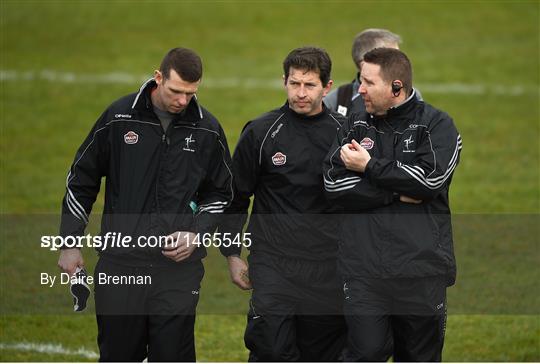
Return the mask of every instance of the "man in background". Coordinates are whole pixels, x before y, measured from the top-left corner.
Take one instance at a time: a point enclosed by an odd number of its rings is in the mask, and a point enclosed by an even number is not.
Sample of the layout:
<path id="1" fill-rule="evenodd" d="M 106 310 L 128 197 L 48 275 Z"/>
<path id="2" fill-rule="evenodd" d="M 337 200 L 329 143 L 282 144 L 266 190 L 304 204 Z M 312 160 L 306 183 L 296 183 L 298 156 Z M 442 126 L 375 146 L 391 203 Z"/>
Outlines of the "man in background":
<path id="1" fill-rule="evenodd" d="M 400 36 L 385 29 L 370 28 L 358 33 L 354 39 L 352 47 L 352 58 L 358 72 L 352 82 L 342 85 L 330 92 L 324 99 L 325 104 L 331 109 L 345 116 L 365 111 L 364 104 L 359 90 L 360 84 L 360 75 L 364 54 L 373 49 L 381 47 L 399 49 L 399 45 L 402 40 Z M 422 100 L 421 94 L 416 89 L 416 97 L 420 100 Z"/>

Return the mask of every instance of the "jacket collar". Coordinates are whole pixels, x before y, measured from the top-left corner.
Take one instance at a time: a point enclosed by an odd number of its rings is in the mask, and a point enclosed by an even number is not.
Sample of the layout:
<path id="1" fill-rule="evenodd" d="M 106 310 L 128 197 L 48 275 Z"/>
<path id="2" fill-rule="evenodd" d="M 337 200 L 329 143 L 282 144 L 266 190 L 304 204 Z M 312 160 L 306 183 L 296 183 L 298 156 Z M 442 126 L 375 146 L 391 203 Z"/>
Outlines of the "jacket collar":
<path id="1" fill-rule="evenodd" d="M 360 93 L 359 92 L 359 88 L 361 83 L 360 80 L 360 73 L 358 72 L 355 78 L 351 83 L 352 83 L 352 87 L 351 100 L 355 100 L 356 98 L 361 97 Z"/>
<path id="2" fill-rule="evenodd" d="M 148 111 L 153 112 L 153 108 L 151 98 L 151 92 L 157 85 L 154 78 L 150 78 L 142 84 L 135 98 L 131 108 L 141 111 Z M 203 119 L 203 112 L 196 95 L 195 94 L 184 111 L 178 114 L 173 121 L 179 120 L 179 119 L 192 122 L 197 122 Z"/>
<path id="3" fill-rule="evenodd" d="M 403 102 L 388 109 L 387 114 L 381 116 L 377 116 L 370 114 L 370 117 L 375 120 L 380 119 L 399 119 L 406 118 L 412 114 L 413 114 L 416 106 L 419 101 L 416 96 L 416 92 L 414 88 L 410 96 Z"/>
<path id="4" fill-rule="evenodd" d="M 287 113 L 298 119 L 298 120 L 311 122 L 320 119 L 326 115 L 329 114 L 330 111 L 323 102 L 322 104 L 323 110 L 319 113 L 315 115 L 308 116 L 301 114 L 296 113 L 295 111 L 290 108 L 288 101 L 286 101 L 284 105 L 280 108 L 282 112 Z"/>
<path id="5" fill-rule="evenodd" d="M 352 81 L 353 87 L 353 91 L 354 89 L 357 93 L 361 83 L 360 78 L 360 72 L 357 72 L 355 79 Z"/>

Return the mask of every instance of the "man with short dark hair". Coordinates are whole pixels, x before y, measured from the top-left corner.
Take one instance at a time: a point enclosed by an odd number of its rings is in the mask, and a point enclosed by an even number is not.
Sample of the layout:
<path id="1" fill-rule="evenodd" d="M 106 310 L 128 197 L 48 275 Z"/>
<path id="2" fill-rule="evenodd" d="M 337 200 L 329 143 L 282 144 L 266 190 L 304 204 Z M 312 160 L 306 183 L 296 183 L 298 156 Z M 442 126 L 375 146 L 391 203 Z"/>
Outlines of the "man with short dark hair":
<path id="1" fill-rule="evenodd" d="M 340 270 L 344 280 L 345 301 L 344 307 L 348 328 L 348 343 L 345 361 L 387 361 L 391 355 L 395 361 L 441 361 L 446 317 L 446 287 L 454 284 L 456 271 L 453 246 L 448 192 L 454 170 L 458 163 L 462 145 L 460 136 L 451 118 L 445 113 L 417 99 L 412 84 L 412 69 L 409 59 L 401 51 L 389 48 L 377 48 L 365 54 L 363 60 L 360 92 L 364 100 L 366 112 L 352 115 L 339 131 L 339 135 L 324 162 L 324 182 L 328 197 L 345 210 L 341 222 Z"/>
<path id="2" fill-rule="evenodd" d="M 216 119 L 199 104 L 196 95 L 202 76 L 202 61 L 194 51 L 184 48 L 174 48 L 166 55 L 159 70 L 134 93 L 117 100 L 104 111 L 79 149 L 67 176 L 66 191 L 62 207 L 61 236 L 83 236 L 91 209 L 99 191 L 102 177 L 106 177 L 105 203 L 101 227 L 102 236 L 131 237 L 130 243 L 97 247 L 99 258 L 94 273 L 100 361 L 171 361 L 195 361 L 194 333 L 195 311 L 204 270 L 201 260 L 207 252 L 193 243 L 196 233 L 212 232 L 217 225 L 216 218 L 232 199 L 232 176 L 230 172 L 230 156 L 224 132 Z M 71 275 L 84 267 L 83 256 L 78 248 L 61 250 L 58 266 Z M 166 237 L 171 244 L 157 244 L 151 239 Z"/>
<path id="3" fill-rule="evenodd" d="M 273 110 L 246 124 L 240 138 L 233 157 L 234 184 L 235 190 L 234 199 L 227 211 L 228 223 L 222 230 L 239 234 L 246 220 L 251 195 L 255 196 L 248 229 L 252 241 L 249 258 L 249 281 L 246 274 L 247 265 L 240 257 L 240 248 L 221 249 L 227 257 L 232 281 L 243 289 L 253 288 L 244 342 L 250 351 L 250 361 L 340 361 L 345 339 L 345 324 L 342 315 L 342 298 L 341 281 L 336 273 L 337 229 L 332 217 L 333 208 L 325 199 L 320 166 L 343 120 L 323 105 L 322 98 L 331 89 L 331 59 L 323 49 L 311 47 L 303 47 L 292 50 L 283 62 L 284 82 L 287 98 L 285 105 Z"/>
<path id="4" fill-rule="evenodd" d="M 345 116 L 365 111 L 364 104 L 359 91 L 360 83 L 360 75 L 364 54 L 373 49 L 381 47 L 399 49 L 399 45 L 402 41 L 400 36 L 385 29 L 370 28 L 364 30 L 356 35 L 353 41 L 352 49 L 351 53 L 353 62 L 358 71 L 356 77 L 349 83 L 340 86 L 329 93 L 324 99 L 325 104 L 331 109 Z M 417 89 L 416 96 L 419 100 L 423 99 Z"/>

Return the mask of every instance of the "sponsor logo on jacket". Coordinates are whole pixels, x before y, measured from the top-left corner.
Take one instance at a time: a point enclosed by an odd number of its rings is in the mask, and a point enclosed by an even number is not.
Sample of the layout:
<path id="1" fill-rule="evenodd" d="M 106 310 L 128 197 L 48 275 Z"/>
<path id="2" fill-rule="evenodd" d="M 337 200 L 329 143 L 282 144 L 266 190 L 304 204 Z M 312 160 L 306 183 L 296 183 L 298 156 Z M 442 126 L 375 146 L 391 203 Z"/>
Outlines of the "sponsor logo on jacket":
<path id="1" fill-rule="evenodd" d="M 359 144 L 365 149 L 368 150 L 372 149 L 374 145 L 374 141 L 370 138 L 369 137 L 365 137 Z"/>
<path id="2" fill-rule="evenodd" d="M 124 140 L 126 144 L 135 144 L 138 142 L 139 136 L 135 132 L 131 131 L 130 131 L 124 135 Z"/>
<path id="3" fill-rule="evenodd" d="M 347 112 L 348 108 L 342 105 L 338 105 L 338 107 L 337 112 L 342 115 L 345 116 L 347 116 Z"/>
<path id="4" fill-rule="evenodd" d="M 347 285 L 347 283 L 346 281 L 343 285 L 343 291 L 345 298 L 346 299 L 350 299 L 349 292 L 348 293 L 349 289 Z"/>
<path id="5" fill-rule="evenodd" d="M 276 152 L 272 157 L 272 160 L 273 164 L 277 166 L 284 165 L 286 162 L 286 155 L 280 152 Z"/>
<path id="6" fill-rule="evenodd" d="M 280 123 L 277 128 L 273 133 L 272 131 L 271 138 L 275 138 L 275 137 L 279 132 L 281 128 L 283 125 L 283 123 Z"/>

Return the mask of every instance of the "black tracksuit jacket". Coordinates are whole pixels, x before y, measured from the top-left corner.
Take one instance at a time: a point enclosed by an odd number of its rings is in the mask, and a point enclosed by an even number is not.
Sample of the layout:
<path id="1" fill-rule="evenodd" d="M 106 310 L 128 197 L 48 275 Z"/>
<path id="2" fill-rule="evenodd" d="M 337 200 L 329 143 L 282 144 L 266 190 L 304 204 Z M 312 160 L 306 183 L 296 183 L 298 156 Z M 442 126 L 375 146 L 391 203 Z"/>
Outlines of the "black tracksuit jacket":
<path id="1" fill-rule="evenodd" d="M 381 278 L 420 277 L 443 275 L 448 277 L 448 285 L 454 284 L 456 271 L 448 194 L 450 184 L 454 170 L 458 163 L 462 144 L 460 136 L 452 120 L 448 115 L 417 99 L 414 92 L 405 102 L 389 111 L 385 117 L 376 117 L 367 113 L 353 114 L 339 131 L 339 135 L 324 162 L 324 180 L 327 196 L 345 210 L 341 220 L 340 246 L 340 267 L 345 278 L 358 277 Z M 346 169 L 340 157 L 340 147 L 354 139 L 369 151 L 371 158 L 364 173 L 357 173 Z M 422 200 L 421 204 L 403 203 L 399 201 L 399 194 Z"/>
<path id="2" fill-rule="evenodd" d="M 250 251 L 260 251 L 286 257 L 319 261 L 331 259 L 335 259 L 337 251 L 337 227 L 329 214 L 334 210 L 325 197 L 322 174 L 321 164 L 337 134 L 337 130 L 344 121 L 342 116 L 329 110 L 325 107 L 320 114 L 312 116 L 303 116 L 292 111 L 287 103 L 280 108 L 273 110 L 246 124 L 240 138 L 233 157 L 233 164 L 235 192 L 233 201 L 227 211 L 229 221 L 223 230 L 235 233 L 241 231 L 246 219 L 251 195 L 254 195 L 253 207 L 247 232 L 251 233 L 252 245 Z M 233 247 L 229 249 L 222 249 L 223 255 L 238 254 L 240 249 Z"/>
<path id="3" fill-rule="evenodd" d="M 224 132 L 216 119 L 193 98 L 187 108 L 172 121 L 165 133 L 158 118 L 153 111 L 150 93 L 156 84 L 151 78 L 137 92 L 117 100 L 102 114 L 77 152 L 66 181 L 66 194 L 63 200 L 60 232 L 62 236 L 83 236 L 92 207 L 100 188 L 101 177 L 106 177 L 105 202 L 101 225 L 101 233 L 114 232 L 132 236 L 134 241 L 140 236 L 164 236 L 176 231 L 210 232 L 217 226 L 217 219 L 232 199 L 232 179 L 230 155 Z M 109 248 L 101 251 L 99 255 L 126 265 L 159 265 L 176 264 L 161 254 L 161 248 L 135 247 L 127 248 Z M 204 248 L 198 248 L 187 261 L 199 260 L 206 255 Z M 189 207 L 192 201 L 199 205 L 195 212 Z"/>

